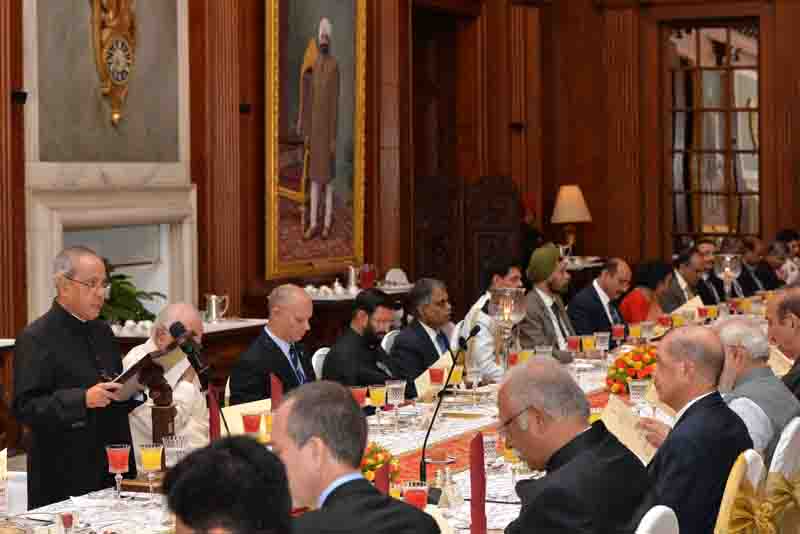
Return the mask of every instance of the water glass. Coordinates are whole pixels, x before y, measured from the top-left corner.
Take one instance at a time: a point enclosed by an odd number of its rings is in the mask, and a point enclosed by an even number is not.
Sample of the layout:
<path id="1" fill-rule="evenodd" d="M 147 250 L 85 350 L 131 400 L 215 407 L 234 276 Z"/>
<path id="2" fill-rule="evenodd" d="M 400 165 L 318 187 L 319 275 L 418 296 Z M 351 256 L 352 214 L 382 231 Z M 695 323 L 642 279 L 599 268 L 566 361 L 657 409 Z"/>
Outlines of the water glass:
<path id="1" fill-rule="evenodd" d="M 570 353 L 572 353 L 573 357 L 580 351 L 581 337 L 579 336 L 568 336 L 566 342 L 567 340 L 567 348 Z"/>
<path id="2" fill-rule="evenodd" d="M 186 437 L 178 436 L 168 436 L 163 438 L 165 460 L 165 464 L 168 469 L 170 469 L 176 466 L 188 452 L 188 440 Z"/>
<path id="3" fill-rule="evenodd" d="M 426 483 L 421 481 L 408 481 L 404 484 L 403 491 L 403 495 L 405 502 L 421 510 L 424 510 L 427 504 L 428 492 L 428 487 Z"/>
<path id="4" fill-rule="evenodd" d="M 639 324 L 641 325 L 642 337 L 649 343 L 653 339 L 655 332 L 655 323 L 652 321 L 644 321 Z"/>
<path id="5" fill-rule="evenodd" d="M 552 357 L 553 351 L 553 346 L 549 345 L 541 345 L 535 347 L 535 353 L 537 357 Z"/>
<path id="6" fill-rule="evenodd" d="M 597 348 L 604 353 L 607 353 L 610 347 L 610 342 L 611 334 L 608 332 L 595 332 L 595 340 Z"/>
<path id="7" fill-rule="evenodd" d="M 642 336 L 642 329 L 640 323 L 636 323 L 629 325 L 629 337 L 634 340 L 639 340 Z"/>
<path id="8" fill-rule="evenodd" d="M 646 394 L 650 381 L 648 380 L 633 380 L 628 383 L 630 395 L 630 401 L 637 406 L 644 404 Z"/>
<path id="9" fill-rule="evenodd" d="M 400 406 L 404 400 L 405 396 L 406 380 L 389 380 L 385 382 L 386 388 L 386 404 L 393 406 L 395 414 L 394 421 L 395 432 L 398 432 L 399 426 L 399 410 Z"/>
<path id="10" fill-rule="evenodd" d="M 625 324 L 613 324 L 612 327 L 612 337 L 618 345 L 624 340 L 625 336 Z"/>
<path id="11" fill-rule="evenodd" d="M 482 434 L 484 450 L 484 459 L 486 467 L 490 467 L 494 464 L 498 457 L 498 436 L 497 432 L 491 431 L 487 431 Z"/>

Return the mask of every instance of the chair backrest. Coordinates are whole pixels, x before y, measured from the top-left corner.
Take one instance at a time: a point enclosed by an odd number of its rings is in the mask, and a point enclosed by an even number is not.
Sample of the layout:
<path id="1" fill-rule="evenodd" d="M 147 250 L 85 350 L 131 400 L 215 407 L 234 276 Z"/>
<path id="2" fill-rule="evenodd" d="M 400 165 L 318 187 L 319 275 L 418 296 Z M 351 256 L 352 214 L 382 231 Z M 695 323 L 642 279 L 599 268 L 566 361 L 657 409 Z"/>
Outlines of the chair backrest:
<path id="1" fill-rule="evenodd" d="M 677 517 L 675 513 L 671 508 L 661 505 L 657 505 L 650 509 L 642 518 L 634 534 L 679 534 L 679 526 Z"/>
<path id="2" fill-rule="evenodd" d="M 783 430 L 775 449 L 769 470 L 771 472 L 779 472 L 788 478 L 795 474 L 800 468 L 800 417 L 794 417 L 786 426 Z"/>
<path id="3" fill-rule="evenodd" d="M 214 441 L 220 437 L 220 408 L 218 398 L 218 389 L 212 385 L 209 385 L 206 395 L 209 415 L 209 441 Z"/>
<path id="4" fill-rule="evenodd" d="M 230 387 L 230 378 L 229 376 L 226 382 L 225 391 L 223 402 L 223 406 L 225 407 L 230 406 L 230 396 L 231 392 Z"/>
<path id="5" fill-rule="evenodd" d="M 385 334 L 381 342 L 381 346 L 387 354 L 390 352 L 393 345 L 396 337 L 400 332 L 400 330 L 391 330 Z"/>
<path id="6" fill-rule="evenodd" d="M 312 359 L 312 365 L 317 379 L 321 380 L 322 376 L 323 368 L 325 359 L 330 350 L 330 347 L 323 347 L 314 352 Z"/>
<path id="7" fill-rule="evenodd" d="M 763 460 L 759 453 L 752 449 L 748 449 L 740 454 L 729 473 L 714 531 L 715 534 L 725 534 L 731 531 L 731 527 L 734 521 L 741 522 L 744 518 L 736 516 L 740 513 L 736 508 L 737 502 L 759 495 L 765 473 L 765 468 Z"/>

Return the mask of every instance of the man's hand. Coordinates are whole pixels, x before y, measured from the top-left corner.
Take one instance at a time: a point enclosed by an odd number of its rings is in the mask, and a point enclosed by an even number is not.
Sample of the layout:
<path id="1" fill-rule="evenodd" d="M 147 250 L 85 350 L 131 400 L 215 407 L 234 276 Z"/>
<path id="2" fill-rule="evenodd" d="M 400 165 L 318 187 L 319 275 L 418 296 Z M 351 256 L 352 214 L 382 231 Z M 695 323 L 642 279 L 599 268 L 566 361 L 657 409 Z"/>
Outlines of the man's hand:
<path id="1" fill-rule="evenodd" d="M 657 448 L 661 446 L 666 439 L 671 429 L 668 425 L 655 419 L 642 417 L 638 423 L 637 428 L 642 431 L 645 437 L 650 444 Z"/>
<path id="2" fill-rule="evenodd" d="M 86 391 L 85 400 L 87 408 L 102 408 L 108 406 L 111 402 L 120 400 L 117 393 L 122 387 L 121 383 L 103 382 L 91 387 Z"/>

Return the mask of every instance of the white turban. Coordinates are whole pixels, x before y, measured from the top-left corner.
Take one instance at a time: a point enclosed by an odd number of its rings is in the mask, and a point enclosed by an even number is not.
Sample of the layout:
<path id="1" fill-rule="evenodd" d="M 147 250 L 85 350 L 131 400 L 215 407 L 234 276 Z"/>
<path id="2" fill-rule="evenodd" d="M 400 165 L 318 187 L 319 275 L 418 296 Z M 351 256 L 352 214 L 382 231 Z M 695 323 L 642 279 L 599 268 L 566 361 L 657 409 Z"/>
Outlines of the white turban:
<path id="1" fill-rule="evenodd" d="M 327 17 L 323 17 L 320 21 L 319 26 L 318 39 L 322 40 L 321 39 L 322 35 L 325 34 L 330 38 L 332 34 L 332 26 L 329 19 Z"/>

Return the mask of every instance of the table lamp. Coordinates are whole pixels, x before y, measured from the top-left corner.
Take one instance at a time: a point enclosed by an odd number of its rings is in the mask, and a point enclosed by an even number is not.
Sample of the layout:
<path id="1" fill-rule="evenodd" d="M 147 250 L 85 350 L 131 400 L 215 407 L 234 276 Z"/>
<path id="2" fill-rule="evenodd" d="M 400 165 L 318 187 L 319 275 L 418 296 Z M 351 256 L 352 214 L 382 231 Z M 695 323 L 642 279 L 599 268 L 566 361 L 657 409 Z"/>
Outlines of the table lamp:
<path id="1" fill-rule="evenodd" d="M 591 222 L 592 218 L 579 185 L 562 185 L 558 192 L 551 220 L 552 224 L 566 224 L 564 229 L 566 238 L 566 245 L 570 250 L 574 246 L 576 239 L 576 230 L 575 223 L 580 223 Z"/>

